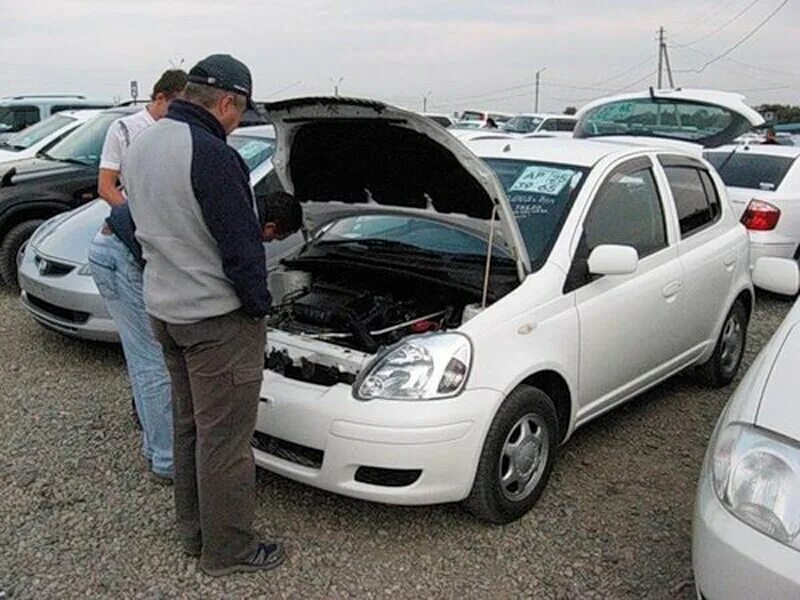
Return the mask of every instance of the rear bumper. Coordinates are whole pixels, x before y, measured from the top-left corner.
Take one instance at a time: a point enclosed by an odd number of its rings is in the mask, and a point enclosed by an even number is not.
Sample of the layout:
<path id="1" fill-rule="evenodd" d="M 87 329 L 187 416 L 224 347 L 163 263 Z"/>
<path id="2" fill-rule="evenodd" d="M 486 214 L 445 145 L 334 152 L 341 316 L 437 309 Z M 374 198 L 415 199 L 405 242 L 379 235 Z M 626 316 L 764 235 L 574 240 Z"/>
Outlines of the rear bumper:
<path id="1" fill-rule="evenodd" d="M 471 390 L 449 400 L 409 402 L 379 400 L 363 402 L 352 397 L 350 386 L 340 384 L 328 388 L 288 379 L 266 370 L 256 428 L 259 433 L 316 451 L 319 462 L 313 466 L 280 454 L 254 449 L 257 465 L 300 482 L 333 492 L 361 499 L 392 504 L 430 504 L 462 500 L 469 494 L 488 425 L 501 398 L 500 393 L 492 390 Z M 365 482 L 361 476 L 367 469 L 391 482 L 397 473 L 410 474 L 408 484 Z"/>

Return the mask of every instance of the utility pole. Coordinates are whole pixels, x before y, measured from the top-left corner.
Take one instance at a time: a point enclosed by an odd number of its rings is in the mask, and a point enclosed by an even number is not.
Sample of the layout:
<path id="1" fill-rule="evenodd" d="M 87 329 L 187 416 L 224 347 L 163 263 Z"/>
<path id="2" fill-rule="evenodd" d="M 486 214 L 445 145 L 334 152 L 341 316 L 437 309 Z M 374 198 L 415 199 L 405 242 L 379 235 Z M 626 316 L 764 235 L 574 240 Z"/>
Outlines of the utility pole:
<path id="1" fill-rule="evenodd" d="M 337 78 L 339 79 L 335 79 L 332 77 L 329 78 L 334 88 L 334 96 L 338 97 L 339 95 L 339 84 L 343 81 L 343 77 L 341 76 Z"/>
<path id="2" fill-rule="evenodd" d="M 539 102 L 540 80 L 540 74 L 546 70 L 546 67 L 536 71 L 535 76 L 535 95 L 534 112 L 538 113 L 539 109 Z"/>
<path id="3" fill-rule="evenodd" d="M 663 26 L 659 28 L 658 35 L 658 45 L 659 49 L 658 62 L 658 89 L 663 88 L 663 77 L 664 65 L 666 68 L 670 88 L 675 88 L 668 50 L 666 43 L 666 39 L 664 27 Z"/>
<path id="4" fill-rule="evenodd" d="M 428 98 L 432 93 L 432 91 L 428 91 L 423 97 L 423 113 L 427 113 L 427 102 Z"/>

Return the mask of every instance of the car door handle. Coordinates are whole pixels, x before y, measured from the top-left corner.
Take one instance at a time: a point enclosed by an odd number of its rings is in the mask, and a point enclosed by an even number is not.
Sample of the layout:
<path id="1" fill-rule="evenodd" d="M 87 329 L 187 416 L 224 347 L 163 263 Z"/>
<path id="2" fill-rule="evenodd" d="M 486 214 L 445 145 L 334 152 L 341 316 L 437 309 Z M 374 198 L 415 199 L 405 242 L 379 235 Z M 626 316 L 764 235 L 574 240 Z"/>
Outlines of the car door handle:
<path id="1" fill-rule="evenodd" d="M 678 294 L 682 288 L 682 282 L 678 281 L 673 281 L 667 285 L 662 289 L 662 293 L 663 297 L 669 300 L 674 298 Z"/>
<path id="2" fill-rule="evenodd" d="M 734 252 L 734 254 L 727 255 L 724 260 L 724 265 L 727 271 L 731 271 L 736 264 L 737 260 L 737 256 Z"/>

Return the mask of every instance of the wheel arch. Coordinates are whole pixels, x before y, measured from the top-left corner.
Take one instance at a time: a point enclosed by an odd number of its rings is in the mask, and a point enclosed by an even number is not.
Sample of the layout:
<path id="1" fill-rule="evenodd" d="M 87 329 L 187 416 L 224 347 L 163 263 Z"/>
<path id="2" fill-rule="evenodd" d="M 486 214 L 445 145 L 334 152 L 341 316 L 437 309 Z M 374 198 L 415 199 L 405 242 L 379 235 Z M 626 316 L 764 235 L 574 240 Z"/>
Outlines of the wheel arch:
<path id="1" fill-rule="evenodd" d="M 29 220 L 43 219 L 45 220 L 70 209 L 69 205 L 56 201 L 39 201 L 35 202 L 27 202 L 13 206 L 0 213 L 0 241 L 4 238 L 12 228 L 19 224 Z"/>
<path id="2" fill-rule="evenodd" d="M 520 381 L 512 390 L 524 385 L 537 388 L 549 396 L 555 406 L 559 432 L 559 443 L 565 441 L 571 429 L 573 414 L 573 394 L 565 377 L 557 371 L 552 369 L 542 369 L 530 374 Z"/>

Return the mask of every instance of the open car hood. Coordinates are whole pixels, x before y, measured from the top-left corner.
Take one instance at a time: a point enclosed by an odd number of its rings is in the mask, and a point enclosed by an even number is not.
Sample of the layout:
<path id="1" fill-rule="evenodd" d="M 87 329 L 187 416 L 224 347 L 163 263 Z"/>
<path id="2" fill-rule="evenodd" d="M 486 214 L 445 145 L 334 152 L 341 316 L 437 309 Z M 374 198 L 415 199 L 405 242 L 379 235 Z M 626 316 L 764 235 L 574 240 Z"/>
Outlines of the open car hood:
<path id="1" fill-rule="evenodd" d="M 574 138 L 606 137 L 663 139 L 693 143 L 705 147 L 714 147 L 729 143 L 752 127 L 764 124 L 764 118 L 745 103 L 744 96 L 732 93 L 701 89 L 651 90 L 599 99 L 584 106 L 577 114 L 579 120 L 574 131 Z"/>
<path id="2" fill-rule="evenodd" d="M 496 214 L 495 240 L 505 245 L 517 262 L 521 277 L 530 270 L 527 253 L 513 213 L 500 183 L 492 170 L 446 130 L 426 117 L 372 100 L 332 97 L 308 97 L 268 103 L 265 107 L 276 129 L 277 147 L 272 163 L 284 188 L 304 203 L 324 203 L 339 214 L 382 211 L 426 214 L 436 218 L 442 217 L 485 234 L 490 230 L 492 215 Z"/>

